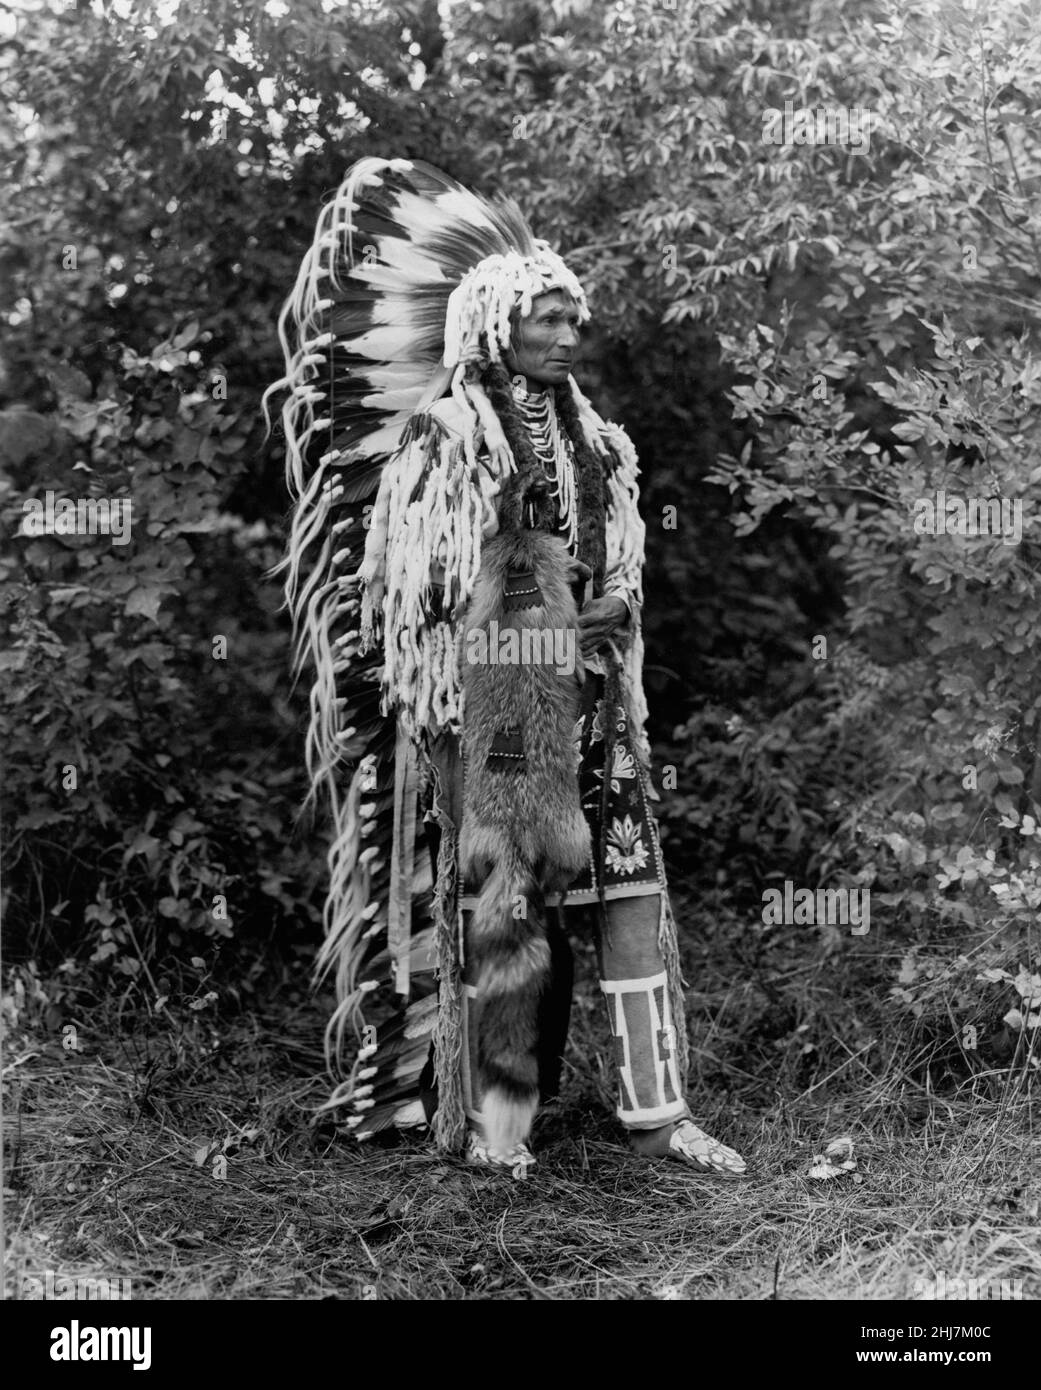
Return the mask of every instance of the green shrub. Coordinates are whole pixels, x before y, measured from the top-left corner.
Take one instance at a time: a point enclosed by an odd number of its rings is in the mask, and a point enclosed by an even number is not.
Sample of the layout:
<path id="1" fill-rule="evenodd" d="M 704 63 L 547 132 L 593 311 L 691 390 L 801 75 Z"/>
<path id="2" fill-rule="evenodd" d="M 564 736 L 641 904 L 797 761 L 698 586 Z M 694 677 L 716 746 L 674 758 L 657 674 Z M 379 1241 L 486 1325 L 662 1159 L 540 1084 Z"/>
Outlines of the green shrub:
<path id="1" fill-rule="evenodd" d="M 254 949 L 279 927 L 316 928 L 321 857 L 312 841 L 292 833 L 305 786 L 295 745 L 300 712 L 288 700 L 286 624 L 275 612 L 280 594 L 265 574 L 280 554 L 280 541 L 263 522 L 248 524 L 224 506 L 248 465 L 242 417 L 222 402 L 222 372 L 202 365 L 198 325 L 193 323 L 146 358 L 124 348 L 95 391 L 82 373 L 54 372 L 58 402 L 46 446 L 32 449 L 11 466 L 15 488 L 4 509 L 9 534 L 24 530 L 26 498 L 123 498 L 132 502 L 128 544 L 108 535 L 18 534 L 3 564 L 6 649 L 0 657 L 0 728 L 7 752 L 7 954 L 79 956 L 132 977 L 244 936 Z M 7 411 L 2 423 L 17 432 L 18 412 Z"/>

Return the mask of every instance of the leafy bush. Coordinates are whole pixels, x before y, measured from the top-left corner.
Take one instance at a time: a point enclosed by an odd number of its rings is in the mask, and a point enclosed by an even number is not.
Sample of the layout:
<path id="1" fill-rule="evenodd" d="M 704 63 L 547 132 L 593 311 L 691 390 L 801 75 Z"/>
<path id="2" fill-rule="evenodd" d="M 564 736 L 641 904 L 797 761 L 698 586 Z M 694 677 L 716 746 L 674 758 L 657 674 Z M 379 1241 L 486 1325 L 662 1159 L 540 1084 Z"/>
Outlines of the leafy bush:
<path id="1" fill-rule="evenodd" d="M 1 563 L 7 650 L 0 715 L 7 745 L 8 924 L 20 952 L 86 956 L 132 979 L 241 940 L 316 930 L 323 839 L 290 835 L 303 790 L 301 710 L 287 692 L 288 637 L 267 572 L 281 551 L 280 443 L 264 444 L 257 402 L 281 364 L 273 323 L 325 196 L 357 156 L 424 157 L 483 189 L 511 194 L 584 279 L 596 315 L 579 376 L 605 412 L 629 425 L 641 453 L 648 537 L 647 668 L 658 766 L 677 769 L 662 815 L 673 870 L 747 908 L 779 877 L 871 887 L 878 930 L 894 940 L 891 1007 L 962 1055 L 961 1025 L 1018 1033 L 995 1064 L 1034 1044 L 1036 945 L 1041 768 L 1038 749 L 1036 523 L 1028 500 L 1041 474 L 1037 445 L 1041 66 L 1032 7 L 1020 1 L 982 11 L 937 0 L 871 3 L 857 12 L 736 0 L 603 7 L 567 3 L 455 5 L 448 30 L 434 5 L 294 4 L 284 16 L 219 0 L 209 5 L 33 14 L 0 59 L 10 123 L 0 129 L 19 215 L 0 231 L 3 330 L 0 437 L 7 533 L 21 525 L 23 499 L 56 492 L 133 500 L 133 542 L 119 548 L 104 537 L 18 537 Z M 1026 500 L 1020 542 L 915 533 L 915 505 L 937 494 Z M 867 147 L 764 143 L 765 119 L 785 107 L 872 112 Z"/>
<path id="2" fill-rule="evenodd" d="M 175 962 L 243 934 L 255 944 L 283 922 L 315 926 L 320 855 L 291 833 L 294 810 L 304 792 L 302 772 L 280 753 L 295 738 L 297 717 L 288 703 L 285 624 L 273 612 L 279 596 L 265 575 L 280 553 L 279 538 L 225 510 L 225 500 L 248 465 L 242 419 L 221 401 L 223 373 L 202 363 L 203 338 L 195 321 L 146 357 L 124 348 L 96 389 L 73 368 L 52 372 L 58 408 L 47 420 L 48 443 L 10 460 L 15 496 L 6 501 L 5 524 L 18 537 L 3 564 L 7 649 L 1 657 L 0 726 L 8 753 L 5 811 L 8 821 L 8 952 L 84 954 L 131 977 L 168 958 Z M 126 498 L 131 504 L 129 536 L 25 534 L 24 498 L 43 500 L 49 491 L 59 497 Z M 6 411 L 0 422 L 19 439 L 19 412 Z"/>

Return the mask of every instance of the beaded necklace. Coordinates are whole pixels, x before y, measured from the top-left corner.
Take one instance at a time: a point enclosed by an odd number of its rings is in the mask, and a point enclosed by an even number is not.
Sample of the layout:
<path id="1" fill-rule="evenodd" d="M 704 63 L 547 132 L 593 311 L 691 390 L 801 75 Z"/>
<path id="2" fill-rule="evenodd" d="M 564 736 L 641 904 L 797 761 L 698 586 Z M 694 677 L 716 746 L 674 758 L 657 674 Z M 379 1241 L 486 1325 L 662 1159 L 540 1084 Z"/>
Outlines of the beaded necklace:
<path id="1" fill-rule="evenodd" d="M 547 480 L 554 485 L 550 495 L 557 499 L 561 531 L 565 534 L 569 548 L 574 551 L 577 545 L 578 523 L 576 500 L 576 483 L 573 446 L 559 424 L 553 393 L 549 391 L 529 394 L 523 384 L 513 384 L 513 396 L 526 429 L 536 458 Z"/>

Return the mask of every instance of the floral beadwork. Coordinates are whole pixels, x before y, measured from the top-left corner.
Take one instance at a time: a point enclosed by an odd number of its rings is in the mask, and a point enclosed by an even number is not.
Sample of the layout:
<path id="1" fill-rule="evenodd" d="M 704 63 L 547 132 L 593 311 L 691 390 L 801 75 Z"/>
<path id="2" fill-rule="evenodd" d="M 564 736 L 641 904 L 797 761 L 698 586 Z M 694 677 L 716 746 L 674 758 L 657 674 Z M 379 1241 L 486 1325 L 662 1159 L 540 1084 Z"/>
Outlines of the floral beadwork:
<path id="1" fill-rule="evenodd" d="M 632 752 L 622 743 L 616 743 L 613 747 L 611 790 L 617 794 L 621 791 L 620 782 L 624 780 L 631 780 L 636 778 L 637 774 L 635 758 Z"/>
<path id="2" fill-rule="evenodd" d="M 607 868 L 616 873 L 631 875 L 644 869 L 648 863 L 650 856 L 643 842 L 640 825 L 634 822 L 631 816 L 626 815 L 623 820 L 613 819 L 606 837 L 606 848 Z"/>

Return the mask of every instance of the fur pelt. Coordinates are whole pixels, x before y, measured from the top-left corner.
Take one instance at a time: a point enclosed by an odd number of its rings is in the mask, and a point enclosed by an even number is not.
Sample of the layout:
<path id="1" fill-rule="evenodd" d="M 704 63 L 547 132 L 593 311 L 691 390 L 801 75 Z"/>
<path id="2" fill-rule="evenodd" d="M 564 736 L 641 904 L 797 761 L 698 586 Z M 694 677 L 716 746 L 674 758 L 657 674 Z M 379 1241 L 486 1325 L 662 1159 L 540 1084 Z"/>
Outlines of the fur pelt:
<path id="1" fill-rule="evenodd" d="M 573 739 L 583 675 L 577 630 L 578 616 L 571 583 L 581 569 L 569 555 L 564 540 L 539 530 L 509 530 L 486 542 L 472 600 L 461 627 L 464 703 L 464 806 L 459 861 L 468 881 L 481 886 L 473 914 L 469 948 L 476 999 L 477 1060 L 487 1144 L 502 1154 L 527 1137 L 538 1103 L 537 1022 L 539 1000 L 548 983 L 551 953 L 547 944 L 544 894 L 565 888 L 589 860 L 590 832 L 581 810 Z M 527 629 L 571 632 L 577 664 L 569 675 L 551 664 L 470 664 L 465 646 L 478 629 L 488 634 Z M 507 578 L 520 572 L 533 573 L 536 590 L 529 607 L 506 606 Z M 512 763 L 494 754 L 507 730 L 514 736 L 508 746 L 524 750 Z"/>

